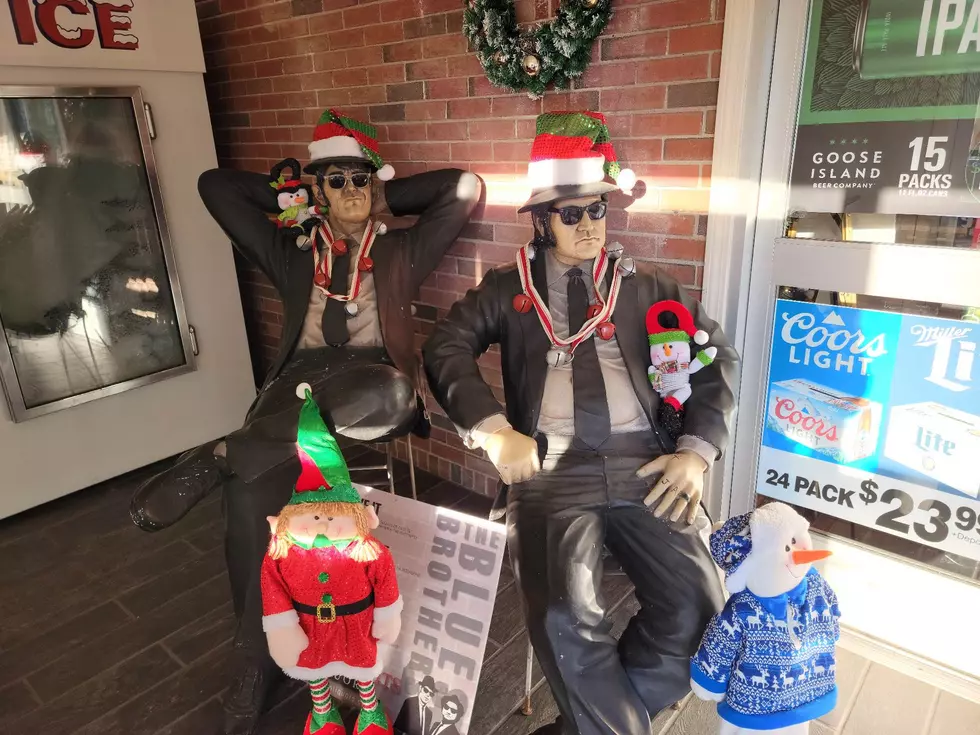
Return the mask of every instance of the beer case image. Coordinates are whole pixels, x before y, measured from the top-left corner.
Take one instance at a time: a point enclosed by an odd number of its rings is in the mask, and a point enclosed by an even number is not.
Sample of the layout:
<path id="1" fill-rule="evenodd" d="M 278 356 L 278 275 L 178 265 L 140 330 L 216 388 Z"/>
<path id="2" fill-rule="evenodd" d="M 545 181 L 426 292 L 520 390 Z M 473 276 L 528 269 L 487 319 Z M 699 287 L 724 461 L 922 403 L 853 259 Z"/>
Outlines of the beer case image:
<path id="1" fill-rule="evenodd" d="M 864 398 L 849 396 L 832 388 L 800 379 L 775 382 L 770 388 L 766 421 L 769 428 L 795 442 L 827 457 L 838 463 L 851 463 L 873 455 L 876 451 L 882 418 L 882 404 Z"/>
<path id="2" fill-rule="evenodd" d="M 976 499 L 980 499 L 980 475 L 977 471 L 977 459 L 980 455 L 980 417 L 932 402 L 926 402 L 893 407 L 890 413 L 884 452 L 885 457 L 909 469 Z"/>
<path id="3" fill-rule="evenodd" d="M 971 3 L 966 4 L 966 11 L 958 15 L 939 0 L 863 0 L 857 22 L 854 41 L 854 67 L 860 77 L 868 80 L 972 73 L 980 71 L 980 54 L 971 39 L 963 37 L 970 32 Z M 940 19 L 940 13 L 947 14 L 945 21 Z"/>

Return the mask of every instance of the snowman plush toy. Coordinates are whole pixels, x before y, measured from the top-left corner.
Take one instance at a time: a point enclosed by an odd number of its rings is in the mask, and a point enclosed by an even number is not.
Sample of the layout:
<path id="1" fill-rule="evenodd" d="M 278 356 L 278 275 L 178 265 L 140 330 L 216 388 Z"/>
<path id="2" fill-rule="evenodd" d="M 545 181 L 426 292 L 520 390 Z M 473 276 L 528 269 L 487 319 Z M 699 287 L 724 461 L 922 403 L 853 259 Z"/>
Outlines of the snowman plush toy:
<path id="1" fill-rule="evenodd" d="M 650 350 L 651 364 L 648 370 L 648 378 L 662 400 L 659 416 L 660 423 L 675 441 L 682 433 L 683 405 L 692 395 L 691 376 L 712 363 L 717 353 L 717 348 L 712 346 L 696 351 L 692 350 L 707 344 L 708 334 L 696 328 L 692 314 L 682 303 L 671 300 L 665 300 L 656 303 L 650 307 L 646 315 L 646 325 Z"/>
<path id="2" fill-rule="evenodd" d="M 710 536 L 711 554 L 726 574 L 726 586 L 732 594 L 723 610 L 713 617 L 691 662 L 691 687 L 699 698 L 717 702 L 722 735 L 736 735 L 760 732 L 807 735 L 810 721 L 829 713 L 837 704 L 835 645 L 839 638 L 839 609 L 835 593 L 811 564 L 830 555 L 829 551 L 813 550 L 808 522 L 787 504 L 775 502 L 729 520 Z"/>
<path id="3" fill-rule="evenodd" d="M 316 222 L 316 208 L 310 206 L 310 192 L 300 179 L 300 164 L 294 159 L 286 159 L 275 166 L 271 173 L 270 187 L 276 191 L 277 203 L 281 211 L 277 219 L 279 228 L 294 229 L 297 234 L 296 245 L 305 250 L 311 246 L 310 233 Z M 285 174 L 289 170 L 289 175 Z"/>

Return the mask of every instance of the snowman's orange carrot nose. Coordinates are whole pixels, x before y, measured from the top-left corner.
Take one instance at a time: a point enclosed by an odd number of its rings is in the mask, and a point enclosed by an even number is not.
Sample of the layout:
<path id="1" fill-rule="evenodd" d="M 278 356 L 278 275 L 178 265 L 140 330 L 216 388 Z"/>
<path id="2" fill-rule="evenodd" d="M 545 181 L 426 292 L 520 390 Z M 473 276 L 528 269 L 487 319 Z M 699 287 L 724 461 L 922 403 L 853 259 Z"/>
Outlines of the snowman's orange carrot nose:
<path id="1" fill-rule="evenodd" d="M 807 564 L 822 560 L 832 555 L 832 552 L 828 550 L 799 550 L 791 553 L 793 563 L 799 565 Z"/>
<path id="2" fill-rule="evenodd" d="M 671 355 L 671 350 L 670 346 L 665 344 L 663 347 L 663 350 L 666 357 L 670 357 Z"/>

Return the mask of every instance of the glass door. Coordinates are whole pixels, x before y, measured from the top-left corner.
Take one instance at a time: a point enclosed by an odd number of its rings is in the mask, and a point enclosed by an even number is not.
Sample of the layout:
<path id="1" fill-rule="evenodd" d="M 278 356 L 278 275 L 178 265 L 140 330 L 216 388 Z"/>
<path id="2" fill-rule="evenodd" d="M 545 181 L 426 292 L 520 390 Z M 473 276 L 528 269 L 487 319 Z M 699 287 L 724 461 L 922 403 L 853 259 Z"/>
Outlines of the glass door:
<path id="1" fill-rule="evenodd" d="M 139 89 L 108 89 L 76 95 L 69 90 L 0 87 L 0 376 L 14 421 L 21 421 L 177 375 L 194 368 L 188 328 L 176 273 Z"/>
<path id="2" fill-rule="evenodd" d="M 749 289 L 748 317 L 730 513 L 739 513 L 773 500 L 790 503 L 811 520 L 819 544 L 836 552 L 822 567 L 841 600 L 844 626 L 864 641 L 910 654 L 980 683 L 980 663 L 969 625 L 980 604 L 980 406 L 980 202 L 974 194 L 980 157 L 974 128 L 980 93 L 980 47 L 972 50 L 972 60 L 938 58 L 967 44 L 931 4 L 841 0 L 817 0 L 780 5 L 762 180 L 762 192 Z M 928 65 L 916 53 L 920 45 L 932 59 Z"/>

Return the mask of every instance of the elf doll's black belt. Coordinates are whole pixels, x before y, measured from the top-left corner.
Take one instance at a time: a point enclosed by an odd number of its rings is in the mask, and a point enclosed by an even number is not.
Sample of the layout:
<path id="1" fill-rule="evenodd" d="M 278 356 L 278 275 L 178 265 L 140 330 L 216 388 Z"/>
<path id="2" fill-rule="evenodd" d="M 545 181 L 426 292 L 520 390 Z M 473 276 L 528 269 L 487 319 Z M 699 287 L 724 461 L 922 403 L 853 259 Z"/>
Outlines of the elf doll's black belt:
<path id="1" fill-rule="evenodd" d="M 335 605 L 331 603 L 325 603 L 315 606 L 308 605 L 294 600 L 293 607 L 297 612 L 316 616 L 319 623 L 332 623 L 339 617 L 357 614 L 370 608 L 375 602 L 373 590 L 368 596 L 361 600 L 353 603 L 342 605 Z"/>

